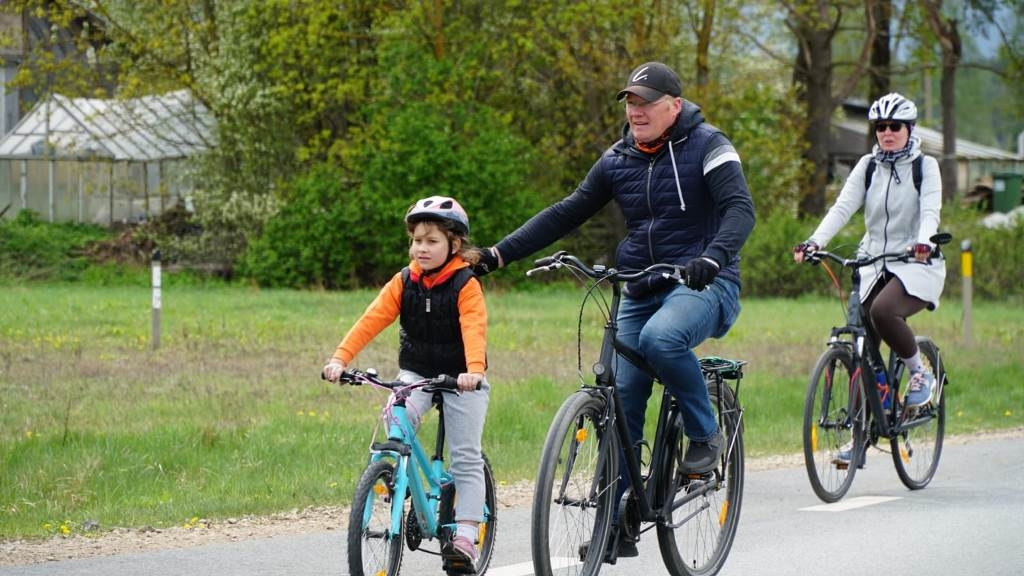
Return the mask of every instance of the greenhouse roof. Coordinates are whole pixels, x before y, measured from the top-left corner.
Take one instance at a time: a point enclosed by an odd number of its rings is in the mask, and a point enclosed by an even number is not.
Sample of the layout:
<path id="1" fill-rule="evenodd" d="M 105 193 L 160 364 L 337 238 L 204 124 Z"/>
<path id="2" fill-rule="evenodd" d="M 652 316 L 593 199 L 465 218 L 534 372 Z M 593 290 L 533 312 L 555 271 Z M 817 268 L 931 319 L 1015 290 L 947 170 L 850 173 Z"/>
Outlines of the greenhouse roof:
<path id="1" fill-rule="evenodd" d="M 187 89 L 161 95 L 125 100 L 70 98 L 56 94 L 39 103 L 17 125 L 14 129 L 0 140 L 0 159 L 43 159 L 47 158 L 92 160 L 103 159 L 126 161 L 154 161 L 185 158 L 213 147 L 215 121 L 204 106 L 193 98 Z"/>

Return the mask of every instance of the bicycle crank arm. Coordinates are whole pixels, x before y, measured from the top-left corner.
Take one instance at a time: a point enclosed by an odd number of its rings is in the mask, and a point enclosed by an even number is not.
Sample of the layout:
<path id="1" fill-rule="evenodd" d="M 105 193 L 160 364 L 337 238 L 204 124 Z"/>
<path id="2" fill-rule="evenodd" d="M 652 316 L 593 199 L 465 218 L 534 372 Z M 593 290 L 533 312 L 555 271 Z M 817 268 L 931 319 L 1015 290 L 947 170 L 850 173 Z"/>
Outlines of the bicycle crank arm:
<path id="1" fill-rule="evenodd" d="M 710 507 L 709 502 L 705 500 L 698 509 L 693 512 L 678 522 L 670 524 L 666 524 L 667 528 L 674 529 L 679 528 L 690 520 L 697 516 L 705 510 Z M 673 503 L 673 510 L 678 508 L 688 501 L 692 499 L 692 495 L 688 495 L 687 497 Z"/>

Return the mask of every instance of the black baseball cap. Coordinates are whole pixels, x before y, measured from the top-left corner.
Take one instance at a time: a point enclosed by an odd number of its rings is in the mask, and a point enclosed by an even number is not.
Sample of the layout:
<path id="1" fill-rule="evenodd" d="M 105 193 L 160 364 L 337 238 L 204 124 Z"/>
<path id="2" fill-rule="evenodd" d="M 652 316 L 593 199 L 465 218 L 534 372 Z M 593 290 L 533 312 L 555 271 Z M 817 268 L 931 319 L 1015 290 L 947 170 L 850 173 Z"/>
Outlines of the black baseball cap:
<path id="1" fill-rule="evenodd" d="M 617 95 L 617 100 L 622 100 L 628 94 L 632 93 L 647 101 L 654 101 L 666 95 L 680 98 L 682 90 L 681 80 L 674 70 L 665 64 L 658 62 L 647 62 L 634 69 L 627 78 L 625 87 Z"/>

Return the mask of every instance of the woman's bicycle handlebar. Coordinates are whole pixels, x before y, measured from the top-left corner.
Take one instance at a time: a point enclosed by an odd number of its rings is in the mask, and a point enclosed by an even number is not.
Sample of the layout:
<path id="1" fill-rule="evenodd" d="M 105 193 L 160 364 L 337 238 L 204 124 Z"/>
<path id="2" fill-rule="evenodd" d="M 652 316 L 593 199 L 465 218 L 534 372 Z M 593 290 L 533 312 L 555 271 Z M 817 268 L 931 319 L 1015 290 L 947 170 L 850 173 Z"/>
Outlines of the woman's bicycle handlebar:
<path id="1" fill-rule="evenodd" d="M 904 250 L 884 253 L 872 256 L 863 256 L 859 258 L 846 258 L 837 254 L 820 249 L 814 250 L 805 250 L 804 255 L 807 263 L 816 264 L 825 259 L 831 260 L 844 267 L 853 268 L 859 268 L 871 265 L 881 260 L 909 262 L 914 258 L 913 246 Z M 929 239 L 937 246 L 932 256 L 939 254 L 939 247 L 950 242 L 952 238 L 951 234 L 942 232 L 934 235 Z"/>
<path id="2" fill-rule="evenodd" d="M 534 263 L 536 267 L 527 271 L 526 275 L 531 276 L 536 273 L 552 271 L 564 267 L 570 267 L 595 280 L 606 280 L 614 282 L 626 282 L 636 280 L 652 274 L 672 279 L 681 284 L 686 284 L 686 272 L 682 266 L 661 263 L 652 265 L 640 270 L 619 270 L 601 265 L 589 266 L 577 257 L 564 251 L 560 251 L 549 256 L 538 259 Z"/>

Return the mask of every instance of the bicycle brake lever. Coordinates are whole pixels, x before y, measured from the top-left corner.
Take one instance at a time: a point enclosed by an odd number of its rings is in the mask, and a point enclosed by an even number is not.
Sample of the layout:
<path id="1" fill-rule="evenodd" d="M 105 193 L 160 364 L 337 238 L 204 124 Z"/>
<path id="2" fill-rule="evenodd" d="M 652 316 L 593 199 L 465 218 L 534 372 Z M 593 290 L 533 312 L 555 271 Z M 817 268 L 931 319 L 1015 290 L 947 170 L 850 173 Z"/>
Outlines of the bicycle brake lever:
<path id="1" fill-rule="evenodd" d="M 532 276 L 534 273 L 551 271 L 559 268 L 564 265 L 560 262 L 555 261 L 549 264 L 543 265 L 529 270 L 524 274 L 528 277 Z"/>

